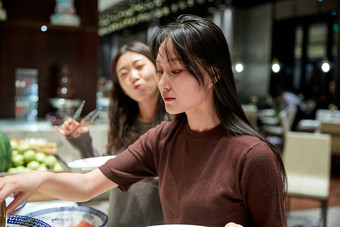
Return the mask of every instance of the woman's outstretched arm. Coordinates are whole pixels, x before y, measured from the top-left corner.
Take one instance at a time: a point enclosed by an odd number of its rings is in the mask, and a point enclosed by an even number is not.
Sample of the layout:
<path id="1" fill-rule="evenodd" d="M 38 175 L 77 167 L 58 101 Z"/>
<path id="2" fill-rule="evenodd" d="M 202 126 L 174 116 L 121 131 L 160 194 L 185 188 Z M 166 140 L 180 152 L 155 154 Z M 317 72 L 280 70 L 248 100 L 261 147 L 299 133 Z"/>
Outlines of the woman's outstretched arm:
<path id="1" fill-rule="evenodd" d="M 36 191 L 38 191 L 62 200 L 82 202 L 80 201 L 86 201 L 112 188 L 118 186 L 106 177 L 98 168 L 92 171 L 84 174 L 78 173 L 56 173 L 41 171 L 35 171 L 14 175 L 2 177 L 0 179 L 0 202 L 4 201 L 9 195 L 13 193 L 15 198 L 7 208 L 7 213 L 11 214 L 14 210 L 17 207 L 29 198 Z"/>

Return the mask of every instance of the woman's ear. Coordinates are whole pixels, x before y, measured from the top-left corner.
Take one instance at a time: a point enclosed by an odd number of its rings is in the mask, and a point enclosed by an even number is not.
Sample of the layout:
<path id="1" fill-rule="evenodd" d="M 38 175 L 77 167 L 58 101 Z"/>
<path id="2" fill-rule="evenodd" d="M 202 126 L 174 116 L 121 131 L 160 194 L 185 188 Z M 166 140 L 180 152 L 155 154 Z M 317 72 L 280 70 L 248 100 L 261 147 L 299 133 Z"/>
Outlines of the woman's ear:
<path id="1" fill-rule="evenodd" d="M 212 88 L 214 84 L 214 82 L 210 80 L 208 84 L 208 89 Z"/>
<path id="2" fill-rule="evenodd" d="M 220 79 L 220 72 L 218 68 L 214 66 L 213 66 L 210 68 L 211 72 L 210 74 L 211 76 L 210 80 L 212 86 L 213 85 Z"/>

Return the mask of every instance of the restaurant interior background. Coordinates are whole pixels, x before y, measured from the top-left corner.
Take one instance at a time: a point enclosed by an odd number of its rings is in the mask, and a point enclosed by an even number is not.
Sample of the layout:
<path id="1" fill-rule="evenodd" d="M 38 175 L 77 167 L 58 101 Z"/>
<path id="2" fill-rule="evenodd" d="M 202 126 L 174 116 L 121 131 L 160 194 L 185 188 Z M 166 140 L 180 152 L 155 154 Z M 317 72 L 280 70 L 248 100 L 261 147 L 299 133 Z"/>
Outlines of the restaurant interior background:
<path id="1" fill-rule="evenodd" d="M 115 0 L 84 1 L 74 0 L 75 14 L 80 20 L 79 25 L 73 26 L 54 24 L 50 18 L 55 12 L 56 0 L 2 0 L 3 9 L 7 12 L 6 20 L 0 21 L 0 119 L 22 118 L 22 109 L 18 100 L 18 75 L 22 69 L 33 70 L 36 85 L 35 94 L 36 110 L 34 119 L 44 119 L 47 113 L 57 110 L 50 99 L 61 97 L 86 100 L 85 113 L 102 104 L 98 98 L 107 98 L 110 78 L 110 63 L 119 46 L 133 40 L 139 40 L 146 43 L 155 27 L 167 23 L 180 14 L 190 13 L 210 18 L 223 29 L 228 40 L 234 67 L 235 76 L 242 103 L 255 103 L 260 109 L 265 107 L 276 90 L 281 89 L 291 91 L 308 99 L 314 100 L 317 106 L 322 99 L 322 106 L 328 108 L 330 103 L 334 109 L 339 105 L 339 44 L 339 0 L 279 0 L 275 1 L 261 0 L 252 1 L 240 0 L 178 0 L 174 1 L 164 0 L 131 0 L 127 1 Z M 61 69 L 66 67 L 69 71 L 71 82 L 69 94 L 60 94 Z M 275 62 L 281 69 L 273 73 L 272 66 Z M 323 62 L 329 64 L 329 71 L 322 71 Z"/>
<path id="2" fill-rule="evenodd" d="M 93 144 L 102 155 L 106 152 L 108 124 L 105 124 L 106 112 L 109 99 L 111 60 L 120 46 L 136 39 L 146 43 L 156 27 L 169 22 L 179 15 L 186 13 L 199 15 L 209 18 L 222 28 L 229 44 L 235 77 L 242 104 L 246 106 L 250 104 L 257 107 L 258 111 L 273 108 L 273 99 L 276 92 L 280 90 L 290 91 L 310 101 L 310 106 L 314 111 L 320 108 L 336 111 L 340 105 L 340 47 L 339 43 L 340 5 L 339 0 L 127 0 L 74 0 L 74 11 L 66 9 L 65 21 L 58 21 L 58 3 L 62 4 L 70 0 L 0 0 L 0 52 L 0 131 L 4 131 L 10 138 L 23 139 L 29 137 L 43 138 L 58 144 L 58 155 L 67 163 L 80 158 L 80 154 L 68 143 L 64 137 L 56 133 L 47 118 L 58 111 L 55 101 L 63 100 L 70 105 L 77 99 L 70 112 L 61 112 L 66 115 L 71 115 L 81 100 L 86 100 L 83 115 L 98 107 L 102 111 L 99 123 L 89 126 L 93 140 Z M 340 206 L 339 175 L 331 181 L 329 206 Z M 329 210 L 329 226 L 338 226 L 338 210 Z M 294 200 L 291 208 L 309 209 L 319 206 Z M 336 133 L 338 143 L 335 166 L 340 170 L 340 138 L 338 129 Z M 340 125 L 340 110 L 339 112 L 336 125 Z M 318 211 L 310 216 L 319 217 Z M 316 118 L 311 113 L 310 118 Z"/>
<path id="3" fill-rule="evenodd" d="M 120 45 L 136 38 L 146 43 L 154 27 L 167 22 L 181 13 L 193 13 L 210 18 L 223 29 L 228 40 L 234 67 L 235 76 L 241 99 L 243 104 L 253 103 L 264 109 L 270 100 L 267 99 L 279 89 L 291 91 L 307 99 L 312 99 L 316 105 L 322 104 L 322 108 L 328 108 L 329 104 L 339 105 L 339 91 L 337 87 L 339 71 L 337 58 L 339 50 L 337 43 L 339 38 L 338 25 L 339 2 L 334 0 L 319 1 L 315 0 L 289 0 L 267 1 L 200 1 L 178 1 L 165 7 L 171 14 L 160 18 L 155 18 L 143 26 L 137 21 L 129 21 L 138 24 L 129 26 L 113 18 L 109 19 L 115 12 L 132 8 L 126 7 L 126 3 L 103 12 L 99 16 L 100 33 L 105 35 L 101 36 L 100 64 L 102 64 L 100 73 L 104 76 L 109 75 L 109 69 L 110 59 Z M 280 67 L 280 72 L 272 72 L 272 66 L 276 62 Z M 329 63 L 330 67 L 329 71 L 325 72 L 321 68 L 323 63 Z M 194 2 L 192 8 L 188 7 L 189 2 Z M 182 2 L 182 6 L 184 10 L 180 10 Z"/>

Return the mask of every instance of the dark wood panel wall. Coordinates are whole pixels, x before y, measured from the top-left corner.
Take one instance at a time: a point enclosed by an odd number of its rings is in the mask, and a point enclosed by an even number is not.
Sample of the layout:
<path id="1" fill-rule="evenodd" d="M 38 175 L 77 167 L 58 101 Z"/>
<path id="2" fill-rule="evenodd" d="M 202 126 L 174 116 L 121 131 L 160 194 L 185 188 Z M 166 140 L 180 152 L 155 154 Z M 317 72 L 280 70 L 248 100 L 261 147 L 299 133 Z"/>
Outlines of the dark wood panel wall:
<path id="1" fill-rule="evenodd" d="M 0 21 L 0 118 L 15 118 L 15 68 L 34 68 L 39 70 L 38 81 L 39 89 L 38 118 L 44 118 L 46 113 L 54 110 L 48 99 L 56 96 L 56 90 L 58 86 L 58 77 L 60 67 L 64 64 L 69 64 L 72 68 L 72 77 L 77 99 L 86 99 L 86 104 L 84 108 L 84 113 L 88 112 L 96 107 L 96 96 L 98 53 L 99 39 L 97 31 L 97 23 L 98 17 L 97 4 L 97 0 L 86 1 L 80 0 L 75 0 L 76 14 L 80 16 L 81 20 L 81 26 L 77 27 L 61 26 L 51 25 L 49 17 L 54 13 L 55 0 L 3 0 L 3 6 L 7 11 L 8 17 L 6 21 Z M 42 33 L 41 29 L 42 24 L 47 26 L 47 31 Z"/>

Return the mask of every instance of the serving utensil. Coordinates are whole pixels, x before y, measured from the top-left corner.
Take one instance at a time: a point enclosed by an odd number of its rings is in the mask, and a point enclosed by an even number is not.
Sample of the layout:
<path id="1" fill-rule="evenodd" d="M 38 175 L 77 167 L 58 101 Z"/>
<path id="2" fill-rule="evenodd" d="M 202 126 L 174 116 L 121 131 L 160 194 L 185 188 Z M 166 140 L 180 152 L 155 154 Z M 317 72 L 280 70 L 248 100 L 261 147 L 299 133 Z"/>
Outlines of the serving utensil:
<path id="1" fill-rule="evenodd" d="M 6 227 L 7 225 L 6 209 L 6 203 L 4 200 L 0 205 L 0 227 Z"/>
<path id="2" fill-rule="evenodd" d="M 78 107 L 73 116 L 73 119 L 77 121 L 78 121 L 81 113 L 83 109 L 85 102 L 85 101 L 84 99 Z"/>
<path id="3" fill-rule="evenodd" d="M 79 118 L 83 109 L 85 102 L 85 100 L 83 100 L 75 112 L 73 116 L 73 119 L 79 122 L 87 124 L 92 124 L 94 121 L 98 116 L 100 111 L 97 109 L 95 109 L 89 113 L 84 117 L 80 120 Z"/>
<path id="4" fill-rule="evenodd" d="M 100 112 L 100 110 L 96 109 L 94 110 L 89 113 L 83 118 L 82 117 L 81 123 L 88 124 L 92 124 L 96 118 L 97 118 Z"/>

